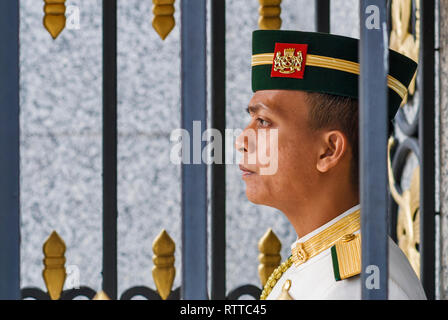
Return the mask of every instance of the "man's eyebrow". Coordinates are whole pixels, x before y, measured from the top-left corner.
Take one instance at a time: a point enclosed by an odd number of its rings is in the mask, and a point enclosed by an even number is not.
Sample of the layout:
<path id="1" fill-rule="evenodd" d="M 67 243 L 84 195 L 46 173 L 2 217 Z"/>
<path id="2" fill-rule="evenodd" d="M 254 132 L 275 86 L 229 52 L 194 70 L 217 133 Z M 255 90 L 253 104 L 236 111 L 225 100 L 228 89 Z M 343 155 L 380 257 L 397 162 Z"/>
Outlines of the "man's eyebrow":
<path id="1" fill-rule="evenodd" d="M 261 108 L 270 110 L 270 108 L 264 104 L 260 103 L 258 103 L 254 105 L 249 105 L 246 109 L 246 110 L 249 114 L 254 113 L 255 113 Z"/>

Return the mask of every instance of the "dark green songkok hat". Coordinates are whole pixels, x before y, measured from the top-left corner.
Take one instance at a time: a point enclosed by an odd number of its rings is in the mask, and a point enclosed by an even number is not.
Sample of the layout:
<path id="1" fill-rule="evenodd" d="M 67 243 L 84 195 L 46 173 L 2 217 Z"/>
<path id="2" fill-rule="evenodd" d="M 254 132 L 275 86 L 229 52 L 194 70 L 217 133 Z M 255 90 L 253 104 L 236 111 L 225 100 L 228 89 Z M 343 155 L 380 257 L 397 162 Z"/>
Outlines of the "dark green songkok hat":
<path id="1" fill-rule="evenodd" d="M 324 33 L 274 30 L 258 30 L 253 32 L 252 51 L 252 90 L 282 89 L 299 90 L 345 96 L 358 99 L 358 79 L 360 71 L 358 56 L 358 50 L 359 40 L 352 38 Z M 407 95 L 409 85 L 416 71 L 417 65 L 413 60 L 393 50 L 389 50 L 389 72 L 388 76 L 389 100 L 389 119 L 392 121 L 398 109 Z"/>

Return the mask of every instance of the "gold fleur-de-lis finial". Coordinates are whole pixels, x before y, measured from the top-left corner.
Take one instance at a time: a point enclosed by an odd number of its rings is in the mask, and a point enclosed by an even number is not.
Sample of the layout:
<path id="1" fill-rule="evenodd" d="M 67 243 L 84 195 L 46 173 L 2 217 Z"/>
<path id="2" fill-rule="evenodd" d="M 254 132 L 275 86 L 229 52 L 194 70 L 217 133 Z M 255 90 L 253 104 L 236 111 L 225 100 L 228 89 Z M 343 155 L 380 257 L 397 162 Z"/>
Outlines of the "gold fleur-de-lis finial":
<path id="1" fill-rule="evenodd" d="M 259 252 L 260 250 L 259 259 L 260 263 L 258 267 L 259 276 L 263 287 L 264 287 L 269 277 L 272 273 L 278 266 L 280 264 L 281 258 L 280 252 L 281 248 L 281 242 L 270 227 L 260 240 L 258 244 Z"/>
<path id="2" fill-rule="evenodd" d="M 61 237 L 54 230 L 45 242 L 43 246 L 44 260 L 43 258 L 44 268 L 42 275 L 49 295 L 52 300 L 59 300 L 62 291 L 66 276 L 65 262 L 66 260 L 64 255 L 66 248 L 65 244 Z"/>
<path id="3" fill-rule="evenodd" d="M 44 13 L 45 13 L 43 21 L 44 26 L 51 35 L 54 40 L 57 37 L 65 27 L 66 23 L 65 10 L 66 12 L 65 0 L 44 0 L 45 3 L 44 8 Z"/>
<path id="4" fill-rule="evenodd" d="M 155 239 L 152 246 L 154 255 L 153 258 L 154 266 L 152 270 L 153 278 L 158 292 L 162 299 L 166 300 L 170 294 L 172 286 L 174 281 L 175 273 L 174 263 L 175 259 L 174 255 L 175 249 L 175 243 L 165 230 L 162 230 L 160 234 Z"/>
<path id="5" fill-rule="evenodd" d="M 269 30 L 277 30 L 281 28 L 282 20 L 280 17 L 281 11 L 280 3 L 281 5 L 281 0 L 259 0 L 260 5 L 259 9 L 259 13 L 260 17 L 259 16 L 258 24 L 260 29 Z"/>
<path id="6" fill-rule="evenodd" d="M 175 26 L 174 13 L 175 10 L 174 5 L 174 0 L 153 0 L 153 7 L 152 12 L 153 10 L 154 17 L 152 21 L 152 25 L 156 32 L 157 32 L 163 41 Z"/>

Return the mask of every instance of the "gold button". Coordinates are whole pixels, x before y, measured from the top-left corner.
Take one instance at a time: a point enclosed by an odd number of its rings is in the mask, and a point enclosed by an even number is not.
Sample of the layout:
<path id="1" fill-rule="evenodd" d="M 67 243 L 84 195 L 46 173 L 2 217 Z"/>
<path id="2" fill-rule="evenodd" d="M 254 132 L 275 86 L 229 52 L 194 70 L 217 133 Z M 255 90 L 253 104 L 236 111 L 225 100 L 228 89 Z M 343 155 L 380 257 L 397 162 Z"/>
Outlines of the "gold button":
<path id="1" fill-rule="evenodd" d="M 352 233 L 353 234 L 347 234 L 345 235 L 340 239 L 344 242 L 349 242 L 353 240 L 353 238 L 354 240 L 356 236 Z"/>
<path id="2" fill-rule="evenodd" d="M 303 246 L 303 243 L 298 243 L 294 249 L 295 252 L 295 256 L 297 260 L 296 262 L 299 264 L 301 264 L 308 260 L 308 255 L 305 250 Z"/>

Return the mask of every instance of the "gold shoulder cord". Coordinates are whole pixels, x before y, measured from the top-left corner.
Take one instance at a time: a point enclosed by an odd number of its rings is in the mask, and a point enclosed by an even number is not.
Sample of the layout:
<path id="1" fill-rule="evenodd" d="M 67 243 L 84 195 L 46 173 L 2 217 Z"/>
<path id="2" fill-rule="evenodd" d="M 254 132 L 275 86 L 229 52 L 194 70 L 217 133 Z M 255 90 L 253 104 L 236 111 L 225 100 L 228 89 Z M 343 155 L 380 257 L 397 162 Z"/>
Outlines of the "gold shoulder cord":
<path id="1" fill-rule="evenodd" d="M 360 229 L 360 209 L 358 209 L 338 221 L 326 229 L 304 242 L 298 243 L 295 246 L 292 250 L 291 256 L 276 269 L 271 275 L 266 283 L 260 298 L 261 300 L 265 300 L 285 271 L 294 264 L 295 266 L 299 266 L 320 253 L 334 245 L 341 238 L 346 235 L 350 235 Z"/>
<path id="2" fill-rule="evenodd" d="M 289 269 L 292 265 L 293 263 L 293 259 L 292 254 L 291 256 L 278 267 L 277 267 L 268 279 L 260 297 L 260 300 L 265 300 L 272 290 L 285 271 Z"/>

